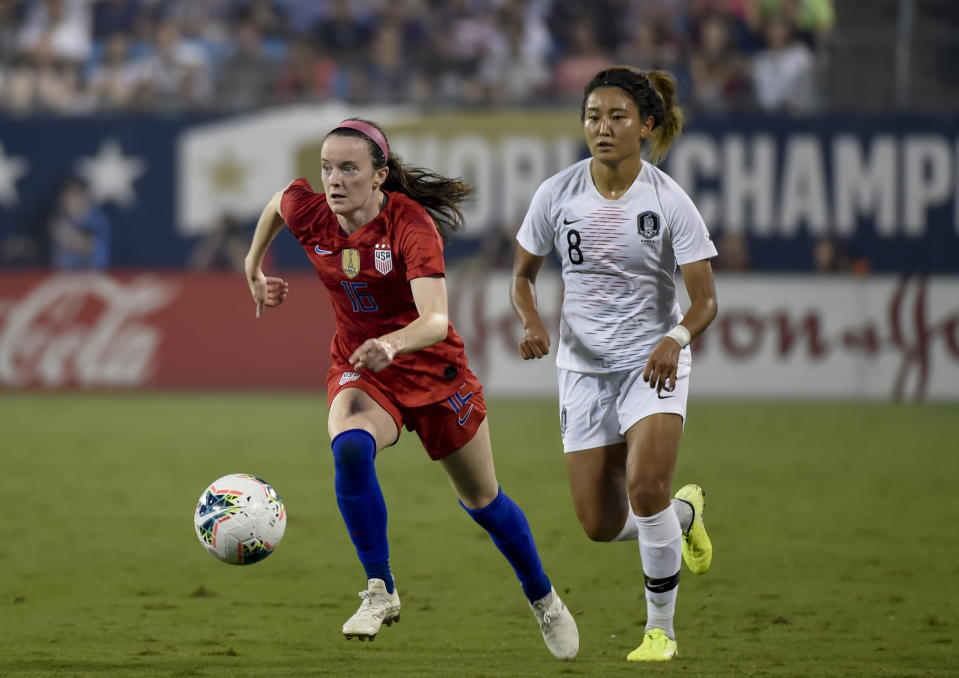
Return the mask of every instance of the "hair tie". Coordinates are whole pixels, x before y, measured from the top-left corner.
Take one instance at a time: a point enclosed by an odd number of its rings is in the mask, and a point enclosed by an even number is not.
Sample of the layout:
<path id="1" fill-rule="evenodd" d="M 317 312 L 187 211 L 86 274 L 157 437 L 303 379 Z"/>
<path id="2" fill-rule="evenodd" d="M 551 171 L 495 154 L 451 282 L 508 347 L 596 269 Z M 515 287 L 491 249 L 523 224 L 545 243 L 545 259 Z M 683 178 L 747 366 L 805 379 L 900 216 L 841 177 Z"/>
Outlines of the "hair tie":
<path id="1" fill-rule="evenodd" d="M 354 119 L 347 119 L 338 124 L 332 131 L 345 128 L 357 131 L 365 135 L 374 142 L 384 155 L 384 159 L 389 159 L 389 148 L 385 137 L 379 129 L 368 123 Z"/>

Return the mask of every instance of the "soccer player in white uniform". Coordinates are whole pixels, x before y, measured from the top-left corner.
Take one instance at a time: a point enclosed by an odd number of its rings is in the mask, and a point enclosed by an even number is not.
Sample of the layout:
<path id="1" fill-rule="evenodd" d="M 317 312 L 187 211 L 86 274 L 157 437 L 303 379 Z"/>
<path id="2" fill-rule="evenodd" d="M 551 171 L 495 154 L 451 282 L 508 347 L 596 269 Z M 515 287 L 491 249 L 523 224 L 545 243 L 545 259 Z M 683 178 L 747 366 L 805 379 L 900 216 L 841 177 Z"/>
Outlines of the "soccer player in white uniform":
<path id="1" fill-rule="evenodd" d="M 590 156 L 545 181 L 536 192 L 520 230 L 510 291 L 512 303 L 526 330 L 518 348 L 524 359 L 541 358 L 549 352 L 550 339 L 536 308 L 535 279 L 543 260 L 554 247 L 561 261 L 565 287 L 557 355 L 561 430 L 574 509 L 587 535 L 595 541 L 638 540 L 645 582 L 648 621 L 641 645 L 626 656 L 629 661 L 669 660 L 678 653 L 673 624 L 681 555 L 693 572 L 704 573 L 711 563 L 712 548 L 702 522 L 704 493 L 698 485 L 687 485 L 669 498 L 685 418 L 691 360 L 689 343 L 707 327 L 718 311 L 710 259 L 717 254 L 700 213 L 678 184 L 652 163 L 662 159 L 682 127 L 682 114 L 675 102 L 675 82 L 667 73 L 617 66 L 598 73 L 586 86 L 581 115 Z M 677 299 L 674 274 L 678 265 L 692 304 L 684 316 Z M 649 142 L 651 162 L 641 160 L 640 149 Z"/>

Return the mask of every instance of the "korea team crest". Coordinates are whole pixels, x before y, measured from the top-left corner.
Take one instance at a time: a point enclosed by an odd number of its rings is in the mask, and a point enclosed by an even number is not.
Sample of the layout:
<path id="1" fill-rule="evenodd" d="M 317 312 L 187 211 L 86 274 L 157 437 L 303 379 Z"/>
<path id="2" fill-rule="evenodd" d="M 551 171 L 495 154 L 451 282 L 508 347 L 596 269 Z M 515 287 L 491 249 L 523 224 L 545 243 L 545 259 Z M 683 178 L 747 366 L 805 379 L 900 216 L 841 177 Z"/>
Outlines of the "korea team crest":
<path id="1" fill-rule="evenodd" d="M 388 244 L 376 244 L 374 252 L 374 261 L 375 269 L 383 275 L 387 275 L 393 269 L 392 254 Z"/>
<path id="2" fill-rule="evenodd" d="M 342 255 L 341 266 L 344 273 L 351 279 L 356 277 L 360 271 L 360 257 L 358 249 L 349 248 L 342 251 Z"/>
<path id="3" fill-rule="evenodd" d="M 649 240 L 654 238 L 659 235 L 660 229 L 660 224 L 659 215 L 651 211 L 647 211 L 637 215 L 637 232 L 645 239 Z"/>

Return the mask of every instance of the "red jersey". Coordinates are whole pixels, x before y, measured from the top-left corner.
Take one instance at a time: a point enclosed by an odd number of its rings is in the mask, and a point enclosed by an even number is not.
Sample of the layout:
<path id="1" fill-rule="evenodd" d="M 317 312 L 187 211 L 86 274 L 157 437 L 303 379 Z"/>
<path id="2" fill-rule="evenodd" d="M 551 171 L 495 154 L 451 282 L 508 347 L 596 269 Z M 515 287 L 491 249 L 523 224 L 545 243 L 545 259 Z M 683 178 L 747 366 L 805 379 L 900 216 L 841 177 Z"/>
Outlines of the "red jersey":
<path id="1" fill-rule="evenodd" d="M 288 227 L 300 242 L 331 297 L 337 328 L 331 347 L 332 369 L 349 370 L 348 357 L 365 341 L 405 327 L 419 317 L 409 281 L 415 278 L 445 274 L 442 240 L 431 217 L 423 207 L 403 193 L 383 191 L 387 197 L 386 206 L 373 220 L 352 234 L 348 234 L 340 227 L 323 194 L 314 192 L 307 180 L 302 178 L 291 183 L 281 197 L 281 212 Z M 450 323 L 446 339 L 432 346 L 407 354 L 397 355 L 391 366 L 378 373 L 364 371 L 363 376 L 392 394 L 402 407 L 417 407 L 447 399 L 460 385 L 468 367 L 462 340 Z"/>

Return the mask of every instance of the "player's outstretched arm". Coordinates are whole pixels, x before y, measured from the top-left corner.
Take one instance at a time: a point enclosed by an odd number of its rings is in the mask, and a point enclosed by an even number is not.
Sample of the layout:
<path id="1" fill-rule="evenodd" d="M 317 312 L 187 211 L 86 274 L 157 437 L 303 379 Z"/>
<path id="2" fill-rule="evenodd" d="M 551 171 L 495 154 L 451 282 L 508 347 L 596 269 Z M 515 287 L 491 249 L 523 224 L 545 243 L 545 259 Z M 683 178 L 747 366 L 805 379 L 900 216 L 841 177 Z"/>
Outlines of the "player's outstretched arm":
<path id="1" fill-rule="evenodd" d="M 357 369 L 368 369 L 377 372 L 389 366 L 396 355 L 413 352 L 433 345 L 445 339 L 449 329 L 447 291 L 445 278 L 439 275 L 412 279 L 410 283 L 413 297 L 419 316 L 403 328 L 376 338 L 366 340 L 350 357 L 350 363 Z"/>
<path id="2" fill-rule="evenodd" d="M 511 304 L 524 325 L 524 335 L 518 346 L 520 354 L 523 359 L 541 358 L 549 353 L 550 343 L 549 335 L 537 310 L 535 279 L 545 257 L 530 253 L 521 246 L 517 245 L 510 287 Z"/>
<path id="3" fill-rule="evenodd" d="M 256 305 L 256 318 L 262 317 L 264 307 L 274 307 L 282 303 L 290 292 L 287 282 L 281 278 L 265 276 L 262 271 L 262 263 L 269 246 L 283 227 L 284 221 L 279 208 L 283 190 L 276 192 L 264 208 L 258 220 L 251 245 L 245 259 L 245 270 L 246 278 Z"/>

